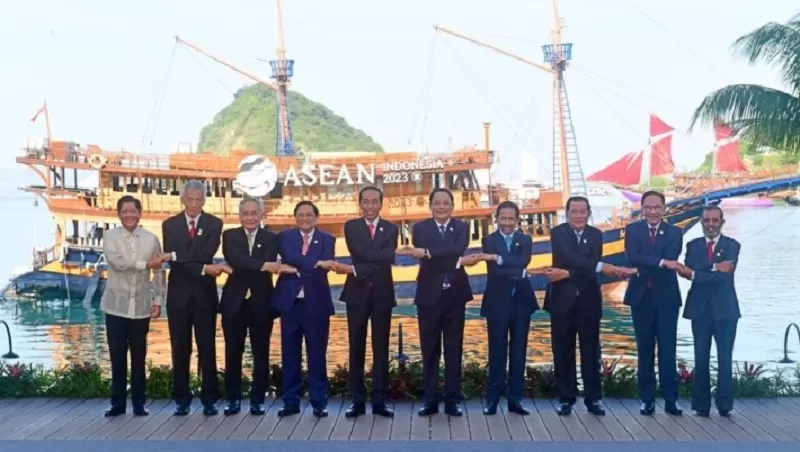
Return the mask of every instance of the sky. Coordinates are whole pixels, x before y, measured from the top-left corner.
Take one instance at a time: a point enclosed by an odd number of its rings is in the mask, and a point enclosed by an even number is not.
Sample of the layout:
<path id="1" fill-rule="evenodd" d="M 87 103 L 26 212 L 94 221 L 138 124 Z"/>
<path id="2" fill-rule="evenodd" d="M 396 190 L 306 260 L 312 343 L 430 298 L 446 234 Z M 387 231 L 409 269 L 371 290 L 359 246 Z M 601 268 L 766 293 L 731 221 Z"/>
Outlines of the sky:
<path id="1" fill-rule="evenodd" d="M 423 150 L 442 152 L 465 145 L 483 144 L 482 122 L 492 122 L 491 147 L 499 151 L 497 179 L 512 180 L 552 177 L 552 79 L 548 73 L 434 30 L 435 23 L 446 26 L 538 62 L 542 59 L 541 45 L 548 40 L 553 17 L 551 0 L 407 0 L 399 3 L 368 0 L 285 0 L 284 19 L 288 55 L 296 60 L 293 89 L 325 105 L 374 138 L 388 151 Z M 11 168 L 24 143 L 45 136 L 44 121 L 29 121 L 46 99 L 54 139 L 146 153 L 169 153 L 180 143 L 196 145 L 200 129 L 232 100 L 232 93 L 252 81 L 180 45 L 171 38 L 177 34 L 247 70 L 267 77 L 276 46 L 275 0 L 139 0 L 135 2 L 112 2 L 105 0 L 0 0 L 0 54 L 4 60 L 0 78 L 0 168 Z M 573 42 L 573 62 L 565 75 L 583 170 L 588 175 L 628 152 L 647 146 L 649 113 L 655 113 L 679 130 L 674 141 L 674 158 L 679 169 L 695 168 L 712 146 L 711 132 L 706 127 L 687 134 L 689 116 L 707 93 L 730 83 L 752 83 L 783 88 L 775 69 L 749 65 L 730 51 L 734 39 L 770 21 L 787 22 L 800 8 L 791 0 L 560 0 L 565 42 Z"/>

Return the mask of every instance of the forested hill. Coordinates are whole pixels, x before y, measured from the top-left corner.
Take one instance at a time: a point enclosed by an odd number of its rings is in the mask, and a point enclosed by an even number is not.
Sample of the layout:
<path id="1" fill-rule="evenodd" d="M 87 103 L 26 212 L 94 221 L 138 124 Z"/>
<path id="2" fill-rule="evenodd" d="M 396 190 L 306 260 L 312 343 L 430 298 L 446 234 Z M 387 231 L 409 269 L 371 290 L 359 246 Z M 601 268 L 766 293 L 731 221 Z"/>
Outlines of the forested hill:
<path id="1" fill-rule="evenodd" d="M 232 103 L 216 114 L 211 123 L 202 128 L 197 150 L 208 150 L 218 153 L 226 153 L 232 149 L 251 149 L 263 154 L 275 155 L 277 127 L 276 92 L 259 83 L 239 90 L 235 95 Z M 364 132 L 349 125 L 346 120 L 323 105 L 315 102 L 296 92 L 289 91 L 288 96 L 296 147 L 310 152 L 356 151 L 383 152 L 383 148 Z"/>

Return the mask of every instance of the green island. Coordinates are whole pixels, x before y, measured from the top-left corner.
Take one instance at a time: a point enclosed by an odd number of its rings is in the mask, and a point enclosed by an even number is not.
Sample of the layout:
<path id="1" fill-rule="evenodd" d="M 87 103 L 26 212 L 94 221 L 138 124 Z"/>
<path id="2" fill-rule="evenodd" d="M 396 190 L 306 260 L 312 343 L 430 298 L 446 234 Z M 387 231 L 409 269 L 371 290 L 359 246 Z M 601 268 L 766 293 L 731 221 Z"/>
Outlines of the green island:
<path id="1" fill-rule="evenodd" d="M 59 398 L 105 398 L 110 396 L 110 378 L 96 363 L 73 363 L 57 369 L 48 369 L 41 365 L 0 362 L 0 398 L 54 397 Z M 762 398 L 800 396 L 800 366 L 792 374 L 780 368 L 771 373 L 761 365 L 746 363 L 742 366 L 736 365 L 734 379 L 735 398 L 753 397 Z M 394 401 L 419 400 L 422 395 L 422 362 L 400 360 L 392 361 L 390 370 L 389 398 Z M 634 367 L 620 365 L 618 360 L 603 360 L 601 372 L 604 397 L 638 398 L 636 371 Z M 525 396 L 531 398 L 552 398 L 557 397 L 553 367 L 549 366 L 528 366 L 525 378 Z M 485 392 L 487 365 L 476 362 L 469 362 L 464 365 L 462 389 L 465 399 L 480 398 Z M 150 399 L 167 399 L 171 397 L 172 380 L 170 367 L 148 364 L 147 394 Z M 329 377 L 329 394 L 331 398 L 350 396 L 347 386 L 348 370 L 347 365 L 339 365 Z M 679 391 L 682 398 L 691 398 L 693 371 L 681 362 L 678 369 Z M 270 374 L 271 392 L 281 396 L 281 366 L 273 363 Z M 192 374 L 191 381 L 192 392 L 199 393 L 200 382 L 196 374 Z M 219 369 L 220 389 L 224 391 L 224 369 Z M 243 382 L 245 397 L 250 384 L 246 375 Z M 368 393 L 373 379 L 368 371 L 366 381 Z M 303 392 L 307 391 L 307 378 L 304 370 L 303 381 Z"/>
<path id="2" fill-rule="evenodd" d="M 197 150 L 224 154 L 232 149 L 253 150 L 261 154 L 275 155 L 277 128 L 277 100 L 275 91 L 261 84 L 255 84 L 241 89 L 235 93 L 233 102 L 218 112 L 210 123 L 202 127 Z M 311 152 L 350 152 L 354 151 L 375 152 L 383 152 L 382 147 L 364 132 L 351 126 L 345 119 L 320 103 L 315 102 L 296 92 L 288 91 L 288 101 L 296 148 Z"/>

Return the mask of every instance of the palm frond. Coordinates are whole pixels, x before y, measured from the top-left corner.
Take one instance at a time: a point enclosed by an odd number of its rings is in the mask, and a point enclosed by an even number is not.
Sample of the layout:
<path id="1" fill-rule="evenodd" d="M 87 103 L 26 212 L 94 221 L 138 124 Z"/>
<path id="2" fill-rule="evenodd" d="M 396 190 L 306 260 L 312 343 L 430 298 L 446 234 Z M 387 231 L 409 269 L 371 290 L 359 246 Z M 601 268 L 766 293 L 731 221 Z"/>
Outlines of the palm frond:
<path id="1" fill-rule="evenodd" d="M 728 86 L 713 92 L 706 97 L 697 108 L 690 119 L 690 131 L 697 125 L 708 126 L 717 120 L 721 120 L 740 130 L 745 129 L 748 137 L 757 145 L 762 145 L 793 152 L 800 152 L 800 97 L 775 89 L 758 85 L 739 84 Z"/>
<path id="2" fill-rule="evenodd" d="M 800 94 L 800 13 L 791 20 L 785 24 L 771 22 L 739 38 L 734 42 L 733 46 L 736 51 L 748 59 L 751 65 L 760 60 L 770 65 L 778 67 L 782 74 L 782 80 L 791 87 L 794 94 Z"/>

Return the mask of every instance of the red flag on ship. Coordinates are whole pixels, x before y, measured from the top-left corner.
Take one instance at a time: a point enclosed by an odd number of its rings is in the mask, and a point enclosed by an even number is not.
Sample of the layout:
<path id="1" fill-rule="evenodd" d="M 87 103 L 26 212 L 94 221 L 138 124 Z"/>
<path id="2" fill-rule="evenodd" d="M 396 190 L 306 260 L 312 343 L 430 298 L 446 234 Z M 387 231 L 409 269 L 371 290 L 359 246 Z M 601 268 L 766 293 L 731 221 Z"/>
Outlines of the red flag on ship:
<path id="1" fill-rule="evenodd" d="M 46 113 L 47 109 L 47 105 L 45 101 L 44 103 L 30 120 L 31 122 L 35 122 L 40 114 L 45 113 Z"/>
<path id="2" fill-rule="evenodd" d="M 749 170 L 740 156 L 740 138 L 737 130 L 718 118 L 714 124 L 715 143 L 714 156 L 714 171 L 723 173 L 734 172 L 744 172 Z"/>

